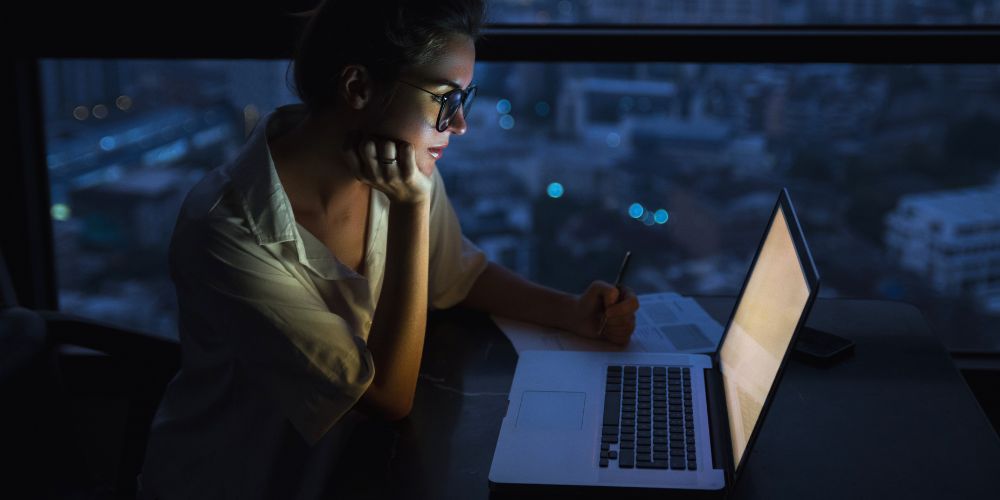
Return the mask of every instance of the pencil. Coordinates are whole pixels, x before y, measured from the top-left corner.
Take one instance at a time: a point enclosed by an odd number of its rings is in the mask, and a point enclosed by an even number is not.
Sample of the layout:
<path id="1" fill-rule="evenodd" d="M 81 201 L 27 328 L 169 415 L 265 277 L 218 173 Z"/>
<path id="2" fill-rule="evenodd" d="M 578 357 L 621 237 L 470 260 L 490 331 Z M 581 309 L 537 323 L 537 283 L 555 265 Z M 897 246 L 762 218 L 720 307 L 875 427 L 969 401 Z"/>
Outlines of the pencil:
<path id="1" fill-rule="evenodd" d="M 614 285 L 619 291 L 619 300 L 621 300 L 621 287 L 624 276 L 630 260 L 631 252 L 627 250 L 619 269 Z M 607 320 L 606 314 L 600 328 L 598 336 L 603 335 Z"/>

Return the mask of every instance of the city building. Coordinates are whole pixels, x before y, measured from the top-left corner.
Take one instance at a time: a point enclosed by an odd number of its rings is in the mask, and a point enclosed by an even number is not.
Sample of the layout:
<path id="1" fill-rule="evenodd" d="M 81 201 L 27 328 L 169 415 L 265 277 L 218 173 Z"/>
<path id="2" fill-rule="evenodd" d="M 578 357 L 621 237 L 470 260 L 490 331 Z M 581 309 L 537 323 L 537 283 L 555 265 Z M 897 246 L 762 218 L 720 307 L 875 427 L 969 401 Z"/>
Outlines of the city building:
<path id="1" fill-rule="evenodd" d="M 1000 208 L 1000 185 L 916 194 L 903 197 L 892 212 L 885 217 L 887 227 L 885 241 L 891 256 L 904 268 L 923 275 L 935 290 L 947 294 L 968 293 L 974 295 L 987 310 L 996 313 L 1000 312 Z"/>

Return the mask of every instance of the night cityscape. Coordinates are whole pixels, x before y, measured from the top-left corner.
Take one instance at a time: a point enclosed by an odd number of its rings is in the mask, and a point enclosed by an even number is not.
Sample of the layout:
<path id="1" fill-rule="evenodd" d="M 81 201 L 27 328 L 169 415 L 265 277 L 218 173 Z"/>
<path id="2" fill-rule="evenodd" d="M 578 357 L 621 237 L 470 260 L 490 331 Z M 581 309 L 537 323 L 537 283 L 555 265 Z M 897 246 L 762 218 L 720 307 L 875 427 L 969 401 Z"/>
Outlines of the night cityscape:
<path id="1" fill-rule="evenodd" d="M 612 280 L 626 249 L 634 254 L 627 284 L 639 293 L 673 291 L 686 295 L 736 295 L 781 186 L 789 188 L 823 281 L 821 296 L 880 298 L 914 303 L 950 350 L 1000 350 L 1000 65 L 480 63 L 475 66 L 479 92 L 466 136 L 454 138 L 439 168 L 466 235 L 497 262 L 546 285 L 579 294 L 592 279 Z M 260 118 L 279 105 L 296 102 L 286 83 L 288 61 L 44 60 L 41 68 L 60 309 L 169 337 L 177 336 L 175 292 L 166 270 L 166 249 L 181 200 L 203 174 L 233 157 Z M 699 2 L 491 1 L 493 22 L 632 22 L 859 23 L 1000 23 L 1000 1 L 828 1 L 815 8 L 802 1 Z"/>

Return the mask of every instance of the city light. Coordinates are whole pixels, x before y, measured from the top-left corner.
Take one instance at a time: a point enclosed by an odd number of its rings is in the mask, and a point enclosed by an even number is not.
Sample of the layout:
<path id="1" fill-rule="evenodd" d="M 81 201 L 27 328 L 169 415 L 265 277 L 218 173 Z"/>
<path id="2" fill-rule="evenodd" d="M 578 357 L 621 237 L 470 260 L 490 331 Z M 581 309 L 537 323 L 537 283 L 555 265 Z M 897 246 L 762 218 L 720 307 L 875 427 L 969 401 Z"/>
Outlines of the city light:
<path id="1" fill-rule="evenodd" d="M 50 212 L 53 219 L 57 221 L 64 221 L 68 220 L 71 214 L 69 207 L 67 205 L 60 203 L 52 205 Z"/>
<path id="2" fill-rule="evenodd" d="M 73 113 L 74 118 L 80 121 L 86 120 L 89 116 L 89 109 L 84 106 L 78 106 L 74 108 Z"/>
<path id="3" fill-rule="evenodd" d="M 510 115 L 503 115 L 499 120 L 499 124 L 501 128 L 505 130 L 509 130 L 513 128 L 515 124 L 514 118 Z"/>
<path id="4" fill-rule="evenodd" d="M 654 218 L 653 218 L 652 214 L 648 211 L 647 211 L 642 215 L 641 222 L 647 226 L 651 226 L 655 224 Z"/>
<path id="5" fill-rule="evenodd" d="M 98 104 L 93 107 L 92 113 L 95 118 L 99 119 L 103 119 L 107 117 L 109 113 L 108 108 L 102 104 Z"/>
<path id="6" fill-rule="evenodd" d="M 654 221 L 658 224 L 662 224 L 666 223 L 669 218 L 669 215 L 667 211 L 663 209 L 659 209 L 654 213 L 653 217 Z"/>
<path id="7" fill-rule="evenodd" d="M 562 185 L 557 182 L 553 182 L 548 185 L 547 190 L 547 194 L 552 198 L 560 198 L 564 193 L 564 189 Z"/>
<path id="8" fill-rule="evenodd" d="M 638 219 L 643 216 L 645 210 L 641 204 L 637 203 L 633 203 L 628 210 L 629 215 L 633 218 Z"/>
<path id="9" fill-rule="evenodd" d="M 544 117 L 548 116 L 551 110 L 549 104 L 545 101 L 538 101 L 535 105 L 534 109 L 536 114 L 540 117 Z"/>
<path id="10" fill-rule="evenodd" d="M 99 144 L 102 150 L 107 151 L 113 150 L 116 146 L 117 142 L 115 138 L 111 136 L 105 136 L 100 139 Z"/>
<path id="11" fill-rule="evenodd" d="M 512 108 L 510 101 L 506 99 L 500 99 L 496 105 L 496 109 L 498 113 L 503 114 L 509 114 Z"/>
<path id="12" fill-rule="evenodd" d="M 129 96 L 123 95 L 116 99 L 115 103 L 118 108 L 123 111 L 129 111 L 133 105 L 132 100 Z"/>
<path id="13" fill-rule="evenodd" d="M 629 96 L 622 96 L 619 101 L 619 110 L 623 113 L 628 113 L 633 109 L 635 102 L 633 98 Z"/>

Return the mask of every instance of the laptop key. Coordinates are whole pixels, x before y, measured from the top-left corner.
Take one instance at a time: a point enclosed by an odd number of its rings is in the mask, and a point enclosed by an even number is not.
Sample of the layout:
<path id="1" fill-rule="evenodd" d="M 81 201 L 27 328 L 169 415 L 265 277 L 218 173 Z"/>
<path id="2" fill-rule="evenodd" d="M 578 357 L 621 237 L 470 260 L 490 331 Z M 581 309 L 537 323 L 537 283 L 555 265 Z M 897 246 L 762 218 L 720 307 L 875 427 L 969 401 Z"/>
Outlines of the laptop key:
<path id="1" fill-rule="evenodd" d="M 602 442 L 607 443 L 618 443 L 618 436 L 616 435 L 603 435 L 602 438 Z"/>
<path id="2" fill-rule="evenodd" d="M 605 394 L 604 419 L 604 423 L 609 425 L 618 423 L 619 419 L 620 405 L 620 393 L 616 392 L 611 392 Z"/>
<path id="3" fill-rule="evenodd" d="M 609 462 L 607 458 L 601 458 L 599 462 L 599 466 L 602 467 L 608 467 Z"/>
<path id="4" fill-rule="evenodd" d="M 618 463 L 620 468 L 633 468 L 635 464 L 635 460 L 634 456 L 630 453 L 624 452 L 620 453 Z"/>
<path id="5" fill-rule="evenodd" d="M 609 451 L 608 456 L 609 459 L 617 459 L 618 456 L 617 451 L 611 450 L 613 451 Z"/>
<path id="6" fill-rule="evenodd" d="M 695 461 L 689 461 L 688 460 L 687 465 L 688 470 L 697 470 L 697 462 Z"/>
<path id="7" fill-rule="evenodd" d="M 667 462 L 649 461 L 651 462 L 636 462 L 636 468 L 651 469 L 667 469 Z"/>
<path id="8" fill-rule="evenodd" d="M 686 467 L 686 461 L 680 460 L 671 460 L 670 462 L 670 466 L 671 470 L 684 470 Z"/>

